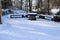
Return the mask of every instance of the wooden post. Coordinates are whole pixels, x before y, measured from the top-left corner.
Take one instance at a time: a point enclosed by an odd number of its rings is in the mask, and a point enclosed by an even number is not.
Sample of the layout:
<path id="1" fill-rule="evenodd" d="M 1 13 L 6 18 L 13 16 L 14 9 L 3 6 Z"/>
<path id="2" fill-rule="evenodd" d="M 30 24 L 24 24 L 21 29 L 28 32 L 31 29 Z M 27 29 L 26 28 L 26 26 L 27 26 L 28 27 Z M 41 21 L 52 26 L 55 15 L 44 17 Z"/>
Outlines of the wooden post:
<path id="1" fill-rule="evenodd" d="M 29 0 L 29 10 L 31 13 L 31 8 L 32 4 L 31 6 L 31 0 Z"/>
<path id="2" fill-rule="evenodd" d="M 0 24 L 2 24 L 1 19 L 2 12 L 1 5 L 1 0 L 0 1 Z"/>
<path id="3" fill-rule="evenodd" d="M 43 6 L 42 0 L 41 1 L 41 10 Z"/>
<path id="4" fill-rule="evenodd" d="M 38 8 L 41 8 L 42 10 L 42 0 L 38 0 Z M 39 10 L 41 9 L 38 9 L 38 12 L 41 12 Z"/>
<path id="5" fill-rule="evenodd" d="M 21 0 L 21 11 L 22 9 L 22 3 L 23 5 L 22 1 L 24 0 Z"/>
<path id="6" fill-rule="evenodd" d="M 50 5 L 49 0 L 48 1 L 48 15 L 49 13 L 49 8 L 50 10 L 49 5 L 50 7 L 49 3 Z"/>
<path id="7" fill-rule="evenodd" d="M 38 1 L 38 5 L 37 3 L 38 8 L 38 12 L 39 12 L 40 4 L 39 6 L 40 2 L 39 0 Z"/>

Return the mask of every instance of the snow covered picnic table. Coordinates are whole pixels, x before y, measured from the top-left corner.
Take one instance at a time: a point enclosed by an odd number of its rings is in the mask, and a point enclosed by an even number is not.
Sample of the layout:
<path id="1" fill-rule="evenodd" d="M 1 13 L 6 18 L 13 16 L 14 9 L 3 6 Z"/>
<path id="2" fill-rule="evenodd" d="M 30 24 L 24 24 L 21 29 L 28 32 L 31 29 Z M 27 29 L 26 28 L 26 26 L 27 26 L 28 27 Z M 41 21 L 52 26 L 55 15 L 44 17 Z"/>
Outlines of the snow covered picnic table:
<path id="1" fill-rule="evenodd" d="M 15 16 L 16 15 L 18 14 L 19 15 L 27 15 L 27 12 L 22 10 L 13 10 Z"/>
<path id="2" fill-rule="evenodd" d="M 27 20 L 27 18 L 19 18 L 11 19 L 6 15 L 7 16 L 2 16 L 2 20 L 3 24 L 0 25 L 0 40 L 60 40 L 60 23 L 57 23 L 55 22 L 42 19 L 39 19 L 35 21 Z"/>
<path id="3" fill-rule="evenodd" d="M 10 14 L 12 15 L 9 17 L 14 18 L 18 18 L 25 17 L 27 14 L 27 12 L 22 10 L 13 10 L 14 14 Z"/>
<path id="4" fill-rule="evenodd" d="M 28 16 L 29 20 L 36 20 L 37 13 L 28 13 Z"/>

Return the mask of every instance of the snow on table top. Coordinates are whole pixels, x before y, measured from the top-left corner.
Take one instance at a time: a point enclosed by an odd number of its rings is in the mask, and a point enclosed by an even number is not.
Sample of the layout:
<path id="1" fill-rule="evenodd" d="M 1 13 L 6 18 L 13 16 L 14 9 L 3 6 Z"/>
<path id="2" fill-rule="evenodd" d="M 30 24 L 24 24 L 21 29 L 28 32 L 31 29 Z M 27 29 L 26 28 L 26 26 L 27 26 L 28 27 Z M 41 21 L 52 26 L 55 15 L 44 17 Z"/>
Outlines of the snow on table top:
<path id="1" fill-rule="evenodd" d="M 6 16 L 3 16 L 2 19 L 3 24 L 0 25 L 0 40 L 60 40 L 60 23 L 52 22 L 53 21 L 48 21 L 43 19 L 39 19 L 35 21 L 31 21 L 26 18 L 23 18 L 11 19 Z"/>
<path id="2" fill-rule="evenodd" d="M 30 14 L 34 14 L 34 15 L 38 13 L 27 13 Z"/>

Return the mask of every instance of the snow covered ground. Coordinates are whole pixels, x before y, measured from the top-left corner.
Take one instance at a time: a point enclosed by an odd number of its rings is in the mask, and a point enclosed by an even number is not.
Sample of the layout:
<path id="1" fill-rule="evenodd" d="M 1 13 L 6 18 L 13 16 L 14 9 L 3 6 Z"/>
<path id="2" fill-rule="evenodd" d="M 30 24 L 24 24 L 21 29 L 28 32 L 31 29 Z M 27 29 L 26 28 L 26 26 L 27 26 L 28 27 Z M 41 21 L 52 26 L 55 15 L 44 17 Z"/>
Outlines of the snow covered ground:
<path id="1" fill-rule="evenodd" d="M 38 19 L 35 21 L 28 20 L 28 18 L 14 18 L 12 19 L 8 17 L 8 15 L 4 16 L 3 15 L 2 20 L 3 24 L 0 24 L 0 40 L 60 40 L 60 23 L 46 20 L 42 19 Z"/>

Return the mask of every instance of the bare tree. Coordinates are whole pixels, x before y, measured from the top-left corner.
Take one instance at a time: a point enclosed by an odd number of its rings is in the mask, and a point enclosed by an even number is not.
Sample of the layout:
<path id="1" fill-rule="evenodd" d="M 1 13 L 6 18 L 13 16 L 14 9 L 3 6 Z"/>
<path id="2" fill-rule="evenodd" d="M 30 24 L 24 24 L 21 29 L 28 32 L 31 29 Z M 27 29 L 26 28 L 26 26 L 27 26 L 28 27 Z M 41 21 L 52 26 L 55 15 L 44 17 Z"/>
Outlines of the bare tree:
<path id="1" fill-rule="evenodd" d="M 31 0 L 29 0 L 29 11 L 33 10 L 31 9 L 32 5 L 32 4 Z"/>
<path id="2" fill-rule="evenodd" d="M 2 24 L 1 19 L 2 12 L 1 5 L 1 0 L 0 1 L 0 24 Z"/>

